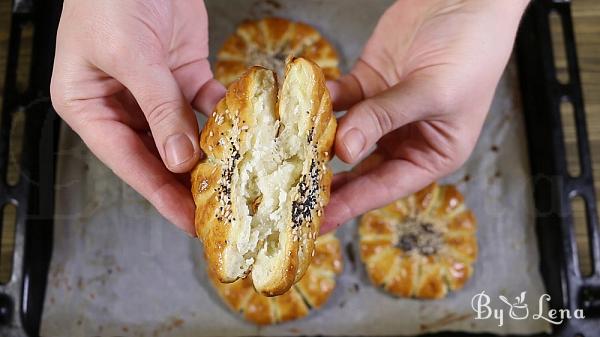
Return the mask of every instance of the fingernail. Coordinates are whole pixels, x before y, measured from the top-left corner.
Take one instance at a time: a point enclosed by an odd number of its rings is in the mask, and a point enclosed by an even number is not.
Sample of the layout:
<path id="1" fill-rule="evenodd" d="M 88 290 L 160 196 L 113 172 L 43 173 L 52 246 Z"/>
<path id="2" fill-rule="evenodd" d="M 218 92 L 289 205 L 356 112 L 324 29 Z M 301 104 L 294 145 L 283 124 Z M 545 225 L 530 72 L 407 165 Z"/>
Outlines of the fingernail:
<path id="1" fill-rule="evenodd" d="M 179 133 L 170 136 L 166 139 L 165 146 L 164 151 L 165 149 L 166 161 L 170 167 L 175 167 L 180 165 L 186 162 L 194 157 L 194 147 L 190 139 L 184 134 Z"/>
<path id="2" fill-rule="evenodd" d="M 343 143 L 348 153 L 352 159 L 356 159 L 363 150 L 366 143 L 365 135 L 359 130 L 354 128 L 345 133 L 343 139 Z"/>

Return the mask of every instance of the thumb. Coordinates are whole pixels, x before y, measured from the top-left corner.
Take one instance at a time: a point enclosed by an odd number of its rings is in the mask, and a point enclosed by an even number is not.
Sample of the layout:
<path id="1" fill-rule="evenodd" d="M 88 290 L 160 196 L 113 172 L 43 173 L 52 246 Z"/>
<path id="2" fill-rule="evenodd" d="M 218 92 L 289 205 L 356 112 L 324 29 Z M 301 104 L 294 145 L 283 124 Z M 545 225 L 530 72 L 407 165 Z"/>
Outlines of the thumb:
<path id="1" fill-rule="evenodd" d="M 427 90 L 423 86 L 425 81 L 418 78 L 413 78 L 400 83 L 378 94 L 364 100 L 351 107 L 338 123 L 335 147 L 336 155 L 348 163 L 354 163 L 364 157 L 380 138 L 388 133 L 405 125 L 424 118 L 429 106 L 426 95 Z"/>
<path id="2" fill-rule="evenodd" d="M 185 98 L 175 78 L 166 64 L 156 63 L 140 67 L 144 69 L 136 69 L 117 79 L 123 83 L 131 92 L 140 106 L 147 120 L 158 151 L 167 168 L 172 172 L 181 173 L 191 170 L 202 154 L 198 142 L 198 128 L 195 115 L 190 105 Z"/>

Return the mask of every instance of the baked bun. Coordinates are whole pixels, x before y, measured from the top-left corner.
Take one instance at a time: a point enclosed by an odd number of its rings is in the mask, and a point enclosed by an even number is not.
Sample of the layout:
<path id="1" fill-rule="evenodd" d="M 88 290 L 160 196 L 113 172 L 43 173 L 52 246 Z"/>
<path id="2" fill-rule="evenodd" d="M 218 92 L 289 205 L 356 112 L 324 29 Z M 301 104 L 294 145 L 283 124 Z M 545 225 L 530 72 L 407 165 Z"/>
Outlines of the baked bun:
<path id="1" fill-rule="evenodd" d="M 280 78 L 283 73 L 285 65 L 285 61 L 288 56 L 301 57 L 311 60 L 321 67 L 327 80 L 337 79 L 340 75 L 338 54 L 332 45 L 315 29 L 309 25 L 298 22 L 294 22 L 279 18 L 267 18 L 259 20 L 244 22 L 238 26 L 235 33 L 228 38 L 217 55 L 217 61 L 215 67 L 215 78 L 226 86 L 241 76 L 248 67 L 257 65 L 275 70 Z"/>
<path id="2" fill-rule="evenodd" d="M 221 282 L 232 282 L 252 271 L 252 281 L 257 290 L 267 296 L 281 295 L 301 278 L 310 261 L 324 206 L 328 203 L 332 172 L 327 166 L 336 128 L 336 122 L 322 72 L 313 62 L 299 58 L 289 60 L 282 86 L 278 91 L 275 74 L 271 71 L 260 67 L 252 67 L 238 80 L 232 84 L 203 129 L 200 142 L 202 149 L 206 155 L 192 172 L 192 191 L 196 205 L 195 222 L 197 234 L 203 241 L 208 261 Z"/>
<path id="3" fill-rule="evenodd" d="M 472 212 L 466 208 L 463 196 L 453 185 L 440 186 L 435 183 L 412 195 L 394 202 L 382 208 L 363 214 L 359 228 L 361 258 L 365 264 L 369 278 L 376 285 L 381 287 L 388 293 L 402 297 L 412 297 L 430 299 L 437 299 L 445 297 L 449 291 L 462 288 L 473 272 L 472 264 L 477 256 L 476 220 Z"/>
<path id="4" fill-rule="evenodd" d="M 341 273 L 343 266 L 340 243 L 333 233 L 318 237 L 315 243 L 315 254 L 311 263 L 303 277 L 284 294 L 273 297 L 267 297 L 260 294 L 254 289 L 250 276 L 231 283 L 220 283 L 214 272 L 209 268 L 209 277 L 216 291 L 232 311 L 240 313 L 244 319 L 259 325 L 274 324 L 301 318 L 307 315 L 313 310 L 318 309 L 326 303 L 334 289 L 336 284 L 336 275 Z"/>

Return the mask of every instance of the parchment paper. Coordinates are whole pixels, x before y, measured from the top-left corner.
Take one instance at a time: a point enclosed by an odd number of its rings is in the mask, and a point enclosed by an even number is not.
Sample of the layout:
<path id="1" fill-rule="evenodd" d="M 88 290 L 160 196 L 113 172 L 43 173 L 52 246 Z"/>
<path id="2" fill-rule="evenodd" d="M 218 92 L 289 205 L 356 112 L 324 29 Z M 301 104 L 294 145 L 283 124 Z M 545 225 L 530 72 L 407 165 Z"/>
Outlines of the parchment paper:
<path id="1" fill-rule="evenodd" d="M 180 232 L 158 215 L 154 209 L 93 156 L 70 129 L 63 127 L 58 174 L 54 247 L 45 302 L 41 332 L 42 336 L 162 336 L 333 335 L 408 335 L 445 330 L 505 333 L 529 333 L 548 331 L 548 325 L 542 320 L 511 320 L 506 316 L 502 327 L 493 319 L 475 321 L 471 303 L 472 295 L 485 291 L 492 299 L 494 308 L 503 308 L 496 296 L 503 294 L 510 298 L 527 291 L 525 302 L 536 313 L 538 300 L 544 290 L 538 270 L 539 260 L 534 230 L 533 207 L 523 125 L 516 85 L 515 68 L 511 63 L 503 77 L 476 148 L 467 163 L 455 173 L 442 181 L 458 185 L 479 220 L 479 256 L 473 277 L 462 290 L 443 300 L 431 301 L 392 298 L 370 286 L 356 251 L 356 220 L 347 224 L 337 231 L 344 245 L 345 267 L 332 298 L 323 309 L 302 320 L 271 327 L 258 328 L 230 313 L 216 296 L 206 278 L 200 243 Z M 359 54 L 377 20 L 391 1 L 372 1 L 348 0 L 255 2 L 214 0 L 207 3 L 210 19 L 211 49 L 213 53 L 242 19 L 270 15 L 277 15 L 301 20 L 317 26 L 341 51 L 343 70 L 347 70 Z M 348 168 L 336 160 L 333 164 L 337 171 Z"/>

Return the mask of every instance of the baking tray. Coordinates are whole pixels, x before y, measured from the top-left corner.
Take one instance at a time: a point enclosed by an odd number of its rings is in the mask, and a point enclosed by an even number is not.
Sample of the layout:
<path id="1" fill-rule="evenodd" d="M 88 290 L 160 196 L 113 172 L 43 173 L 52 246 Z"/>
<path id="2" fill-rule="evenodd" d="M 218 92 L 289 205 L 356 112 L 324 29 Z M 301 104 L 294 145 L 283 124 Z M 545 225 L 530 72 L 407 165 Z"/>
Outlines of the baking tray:
<path id="1" fill-rule="evenodd" d="M 517 41 L 517 55 L 523 105 L 525 111 L 529 152 L 537 213 L 536 225 L 541 261 L 540 267 L 547 291 L 552 299 L 551 308 L 584 308 L 586 319 L 566 320 L 561 325 L 553 327 L 553 334 L 563 336 L 600 336 L 600 244 L 598 240 L 598 223 L 589 151 L 569 1 L 534 0 L 524 17 Z M 54 38 L 62 4 L 58 1 L 15 0 L 13 5 L 9 48 L 0 133 L 0 173 L 6 177 L 12 120 L 17 111 L 25 114 L 25 130 L 20 167 L 20 178 L 17 184 L 0 183 L 0 197 L 4 205 L 10 203 L 17 206 L 16 232 L 12 274 L 9 283 L 0 286 L 0 336 L 38 336 L 51 249 L 54 202 L 54 175 L 60 122 L 52 108 L 49 98 L 49 87 L 54 47 Z M 583 278 L 579 272 L 573 222 L 570 207 L 570 198 L 580 195 L 586 202 L 589 241 L 592 254 L 593 275 Z M 581 176 L 571 177 L 567 172 L 565 150 L 560 117 L 560 103 L 567 98 L 574 105 L 581 170 Z M 556 80 L 548 15 L 551 11 L 557 13 L 561 19 L 569 68 L 569 84 L 562 84 Z M 29 83 L 25 90 L 17 91 L 16 72 L 19 57 L 21 31 L 26 24 L 33 24 L 34 32 Z M 467 333 L 437 333 L 426 336 L 475 336 Z M 476 336 L 492 336 L 487 333 Z"/>

